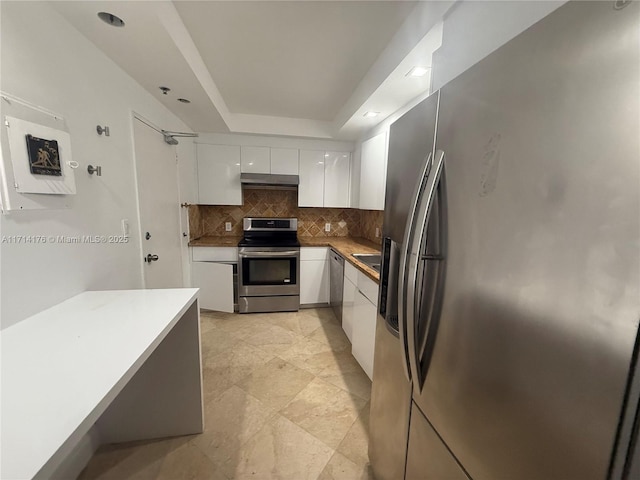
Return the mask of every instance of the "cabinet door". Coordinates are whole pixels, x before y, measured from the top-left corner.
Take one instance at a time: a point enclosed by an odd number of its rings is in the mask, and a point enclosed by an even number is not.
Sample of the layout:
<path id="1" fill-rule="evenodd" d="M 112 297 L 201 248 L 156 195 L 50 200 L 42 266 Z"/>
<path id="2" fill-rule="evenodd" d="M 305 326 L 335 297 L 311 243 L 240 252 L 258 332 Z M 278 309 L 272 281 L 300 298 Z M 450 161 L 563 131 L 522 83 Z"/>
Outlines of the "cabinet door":
<path id="1" fill-rule="evenodd" d="M 359 208 L 367 210 L 384 210 L 384 203 L 386 184 L 387 150 L 387 133 L 382 133 L 362 143 L 361 154 L 360 177 L 360 185 Z"/>
<path id="2" fill-rule="evenodd" d="M 342 328 L 351 343 L 353 341 L 352 335 L 353 329 L 354 307 L 354 303 L 356 290 L 356 286 L 346 276 L 344 277 L 343 294 L 342 323 Z"/>
<path id="3" fill-rule="evenodd" d="M 329 303 L 329 265 L 327 260 L 309 260 L 300 262 L 300 304 L 308 304 Z"/>
<path id="4" fill-rule="evenodd" d="M 301 207 L 324 207 L 324 169 L 325 151 L 300 150 L 299 167 L 298 205 Z"/>
<path id="5" fill-rule="evenodd" d="M 246 173 L 270 173 L 270 149 L 267 147 L 243 146 L 241 148 L 241 172 Z"/>
<path id="6" fill-rule="evenodd" d="M 352 354 L 371 380 L 373 376 L 373 367 L 375 340 L 375 332 L 377 309 L 360 291 L 356 289 L 354 301 L 352 327 Z"/>
<path id="7" fill-rule="evenodd" d="M 350 153 L 346 152 L 326 152 L 325 157 L 324 184 L 324 207 L 343 208 L 348 208 L 350 205 Z"/>
<path id="8" fill-rule="evenodd" d="M 240 179 L 240 146 L 197 144 L 196 153 L 197 157 L 198 199 L 199 204 L 212 205 L 242 205 L 242 193 Z"/>
<path id="9" fill-rule="evenodd" d="M 281 148 L 271 148 L 271 173 L 275 174 L 299 175 L 299 152 L 297 149 Z"/>
<path id="10" fill-rule="evenodd" d="M 209 262 L 192 262 L 192 285 L 197 288 L 200 288 L 199 301 L 200 308 L 233 313 L 234 309 L 233 286 L 233 265 Z"/>

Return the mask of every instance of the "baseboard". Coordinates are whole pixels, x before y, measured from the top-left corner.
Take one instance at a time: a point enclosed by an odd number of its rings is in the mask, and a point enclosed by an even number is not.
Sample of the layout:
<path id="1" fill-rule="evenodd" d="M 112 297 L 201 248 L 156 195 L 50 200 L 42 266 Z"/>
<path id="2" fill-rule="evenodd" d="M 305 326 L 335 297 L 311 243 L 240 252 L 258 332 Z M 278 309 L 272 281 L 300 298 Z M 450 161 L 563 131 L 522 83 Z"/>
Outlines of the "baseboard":
<path id="1" fill-rule="evenodd" d="M 301 311 L 302 309 L 321 308 L 329 308 L 331 304 L 327 303 L 314 303 L 312 304 L 301 304 L 300 307 Z"/>

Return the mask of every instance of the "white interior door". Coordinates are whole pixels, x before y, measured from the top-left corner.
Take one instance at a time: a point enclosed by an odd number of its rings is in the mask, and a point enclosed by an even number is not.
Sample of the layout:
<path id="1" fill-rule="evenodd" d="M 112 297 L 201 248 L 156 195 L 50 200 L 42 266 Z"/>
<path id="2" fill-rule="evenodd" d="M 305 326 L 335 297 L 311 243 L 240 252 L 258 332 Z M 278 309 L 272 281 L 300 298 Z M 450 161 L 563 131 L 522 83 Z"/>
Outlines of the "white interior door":
<path id="1" fill-rule="evenodd" d="M 162 135 L 135 117 L 134 122 L 134 140 L 139 208 L 140 235 L 142 248 L 140 261 L 143 265 L 143 275 L 145 288 L 175 288 L 184 286 L 181 261 L 178 179 L 176 152 L 175 147 L 165 143 Z M 152 261 L 144 261 L 147 257 Z"/>

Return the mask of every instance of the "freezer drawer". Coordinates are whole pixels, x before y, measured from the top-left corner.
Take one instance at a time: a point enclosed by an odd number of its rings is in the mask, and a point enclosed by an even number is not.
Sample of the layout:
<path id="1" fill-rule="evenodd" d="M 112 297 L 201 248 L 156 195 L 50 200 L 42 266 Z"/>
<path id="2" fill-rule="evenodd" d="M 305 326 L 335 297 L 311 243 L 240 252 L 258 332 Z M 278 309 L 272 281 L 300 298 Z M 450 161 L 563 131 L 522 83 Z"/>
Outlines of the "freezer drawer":
<path id="1" fill-rule="evenodd" d="M 369 444 L 369 457 L 376 480 L 400 480 L 404 478 L 411 399 L 411 385 L 403 370 L 404 355 L 402 353 L 400 341 L 387 327 L 386 319 L 378 314 L 377 318 L 373 380 L 371 394 Z"/>
<path id="2" fill-rule="evenodd" d="M 418 408 L 412 403 L 408 448 L 406 472 L 405 480 L 469 480 L 469 478 Z"/>

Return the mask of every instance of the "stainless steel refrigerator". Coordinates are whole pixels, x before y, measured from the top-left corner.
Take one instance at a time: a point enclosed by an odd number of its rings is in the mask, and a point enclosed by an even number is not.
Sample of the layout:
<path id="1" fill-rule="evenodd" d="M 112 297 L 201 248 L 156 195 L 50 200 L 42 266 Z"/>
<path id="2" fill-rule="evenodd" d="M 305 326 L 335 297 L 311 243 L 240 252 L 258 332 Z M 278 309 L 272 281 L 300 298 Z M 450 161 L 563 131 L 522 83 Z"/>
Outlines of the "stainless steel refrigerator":
<path id="1" fill-rule="evenodd" d="M 640 309 L 640 6 L 638 2 L 569 2 L 506 44 L 401 117 L 391 126 L 383 236 L 383 253 L 370 420 L 370 460 L 377 480 L 578 480 L 632 478 L 633 439 L 638 433 L 637 411 L 639 387 L 637 340 Z"/>

